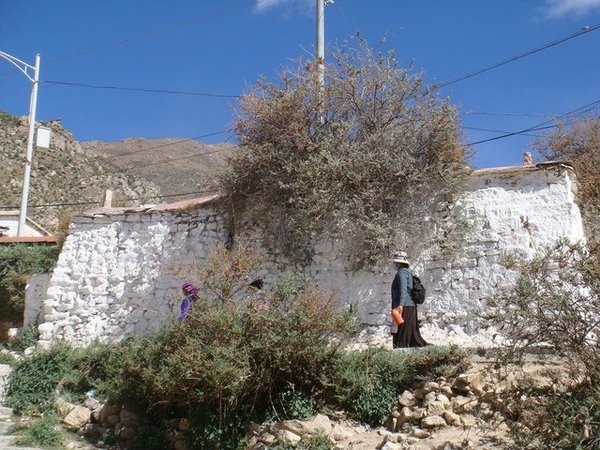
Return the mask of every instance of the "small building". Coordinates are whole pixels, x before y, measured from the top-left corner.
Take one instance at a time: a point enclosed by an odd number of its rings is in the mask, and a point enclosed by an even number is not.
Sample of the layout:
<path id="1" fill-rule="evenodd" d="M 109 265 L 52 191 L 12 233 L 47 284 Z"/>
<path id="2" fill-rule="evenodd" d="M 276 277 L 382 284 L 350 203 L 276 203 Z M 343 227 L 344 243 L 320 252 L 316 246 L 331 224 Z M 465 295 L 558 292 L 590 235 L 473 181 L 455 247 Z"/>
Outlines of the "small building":
<path id="1" fill-rule="evenodd" d="M 48 238 L 53 238 L 50 232 L 28 217 L 26 220 L 24 234 L 16 241 L 18 234 L 19 214 L 19 210 L 11 210 L 9 211 L 0 211 L 0 243 L 7 242 L 39 242 L 40 239 L 29 240 L 24 238 L 44 238 L 40 240 L 44 241 Z"/>

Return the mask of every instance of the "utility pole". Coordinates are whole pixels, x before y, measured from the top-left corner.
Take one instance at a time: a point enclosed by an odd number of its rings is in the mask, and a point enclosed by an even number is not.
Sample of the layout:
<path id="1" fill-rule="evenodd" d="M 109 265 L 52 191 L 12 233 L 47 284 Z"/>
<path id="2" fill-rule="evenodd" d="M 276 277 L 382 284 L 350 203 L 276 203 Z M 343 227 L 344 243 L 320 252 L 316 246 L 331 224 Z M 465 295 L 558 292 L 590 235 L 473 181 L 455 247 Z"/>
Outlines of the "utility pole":
<path id="1" fill-rule="evenodd" d="M 32 83 L 32 91 L 30 101 L 29 114 L 28 118 L 29 124 L 24 176 L 22 191 L 22 198 L 19 217 L 18 229 L 17 233 L 21 237 L 25 231 L 25 228 L 29 190 L 29 184 L 33 154 L 35 127 L 35 119 L 37 103 L 37 96 L 39 80 L 40 60 L 40 55 L 36 53 L 35 62 L 35 66 L 32 66 L 7 53 L 0 51 L 0 58 L 5 59 L 20 70 Z M 43 139 L 48 141 L 49 145 L 49 129 L 45 129 L 48 133 Z M 28 72 L 33 71 L 33 79 Z"/>
<path id="2" fill-rule="evenodd" d="M 322 92 L 324 89 L 324 54 L 325 50 L 324 39 L 325 30 L 324 15 L 325 0 L 316 0 L 316 49 L 317 53 L 316 58 L 320 87 Z"/>
<path id="3" fill-rule="evenodd" d="M 29 116 L 29 125 L 24 176 L 22 190 L 22 196 L 19 216 L 18 231 L 18 236 L 22 236 L 25 231 L 30 179 L 33 156 L 35 125 L 35 120 L 37 104 L 37 98 L 39 79 L 40 59 L 40 55 L 36 54 L 35 60 L 34 73 L 32 84 L 32 92 L 30 101 Z"/>

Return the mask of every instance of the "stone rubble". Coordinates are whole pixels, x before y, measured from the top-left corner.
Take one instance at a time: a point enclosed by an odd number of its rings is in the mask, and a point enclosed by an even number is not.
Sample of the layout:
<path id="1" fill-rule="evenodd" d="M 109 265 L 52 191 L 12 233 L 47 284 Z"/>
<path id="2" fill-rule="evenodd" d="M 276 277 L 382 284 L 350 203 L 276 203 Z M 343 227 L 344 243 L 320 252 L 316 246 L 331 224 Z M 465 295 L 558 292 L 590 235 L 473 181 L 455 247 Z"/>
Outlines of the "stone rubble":
<path id="1" fill-rule="evenodd" d="M 509 447 L 507 428 L 501 424 L 494 424 L 493 415 L 498 408 L 503 408 L 502 395 L 505 388 L 493 382 L 492 376 L 478 368 L 454 378 L 423 382 L 413 390 L 406 390 L 399 397 L 383 427 L 370 428 L 347 419 L 332 419 L 323 414 L 318 414 L 307 421 L 292 420 L 256 425 L 251 429 L 248 450 L 264 450 L 278 444 L 293 446 L 306 440 L 318 432 L 325 434 L 337 450 L 365 450 L 369 449 L 390 450 L 408 449 L 417 450 L 455 450 L 476 448 L 487 450 L 505 449 Z M 479 416 L 486 411 L 493 412 L 485 419 Z"/>

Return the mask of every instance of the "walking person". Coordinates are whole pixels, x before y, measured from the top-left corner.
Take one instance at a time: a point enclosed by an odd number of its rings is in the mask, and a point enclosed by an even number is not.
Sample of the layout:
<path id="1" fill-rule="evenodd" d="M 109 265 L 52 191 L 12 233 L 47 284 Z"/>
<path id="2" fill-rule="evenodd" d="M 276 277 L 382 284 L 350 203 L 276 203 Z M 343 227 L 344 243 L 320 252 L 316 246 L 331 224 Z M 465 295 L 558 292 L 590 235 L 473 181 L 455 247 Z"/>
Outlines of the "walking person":
<path id="1" fill-rule="evenodd" d="M 403 321 L 397 328 L 397 332 L 392 333 L 393 339 L 393 348 L 422 347 L 428 345 L 421 335 L 418 327 L 417 305 L 413 300 L 411 294 L 413 287 L 413 278 L 406 252 L 396 252 L 392 259 L 396 273 L 391 287 L 392 305 L 392 309 L 401 310 L 401 314 Z"/>

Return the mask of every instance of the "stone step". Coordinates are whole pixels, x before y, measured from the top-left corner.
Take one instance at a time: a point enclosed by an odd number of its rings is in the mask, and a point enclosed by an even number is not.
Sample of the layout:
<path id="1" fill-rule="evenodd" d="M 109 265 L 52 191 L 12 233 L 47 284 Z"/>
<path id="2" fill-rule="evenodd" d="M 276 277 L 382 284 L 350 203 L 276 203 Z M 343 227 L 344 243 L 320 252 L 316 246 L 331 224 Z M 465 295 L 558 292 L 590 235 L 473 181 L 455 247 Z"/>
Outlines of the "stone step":
<path id="1" fill-rule="evenodd" d="M 0 421 L 2 421 L 10 419 L 13 417 L 13 409 L 8 407 L 0 406 Z"/>
<path id="2" fill-rule="evenodd" d="M 0 423 L 0 435 L 2 435 L 6 434 L 11 430 L 14 425 L 14 423 L 9 421 L 3 421 L 1 422 Z"/>

